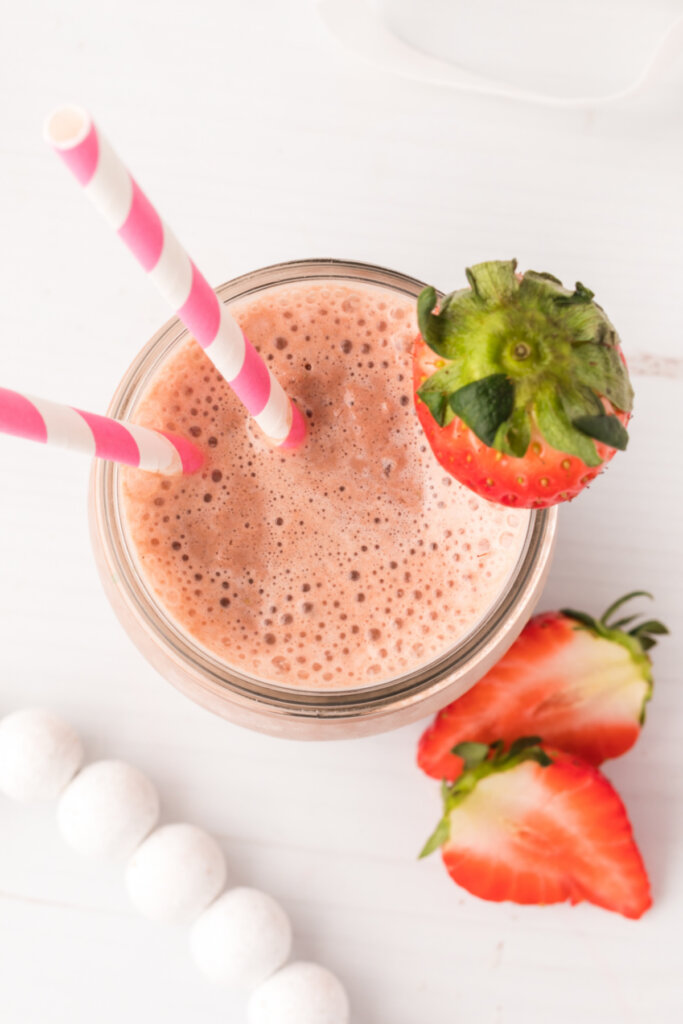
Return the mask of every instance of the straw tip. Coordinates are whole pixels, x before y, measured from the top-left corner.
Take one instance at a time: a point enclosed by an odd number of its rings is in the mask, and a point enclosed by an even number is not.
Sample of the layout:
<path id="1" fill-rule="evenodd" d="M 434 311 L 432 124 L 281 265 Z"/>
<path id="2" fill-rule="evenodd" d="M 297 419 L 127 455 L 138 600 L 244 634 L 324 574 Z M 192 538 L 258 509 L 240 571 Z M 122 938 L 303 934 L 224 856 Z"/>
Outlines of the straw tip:
<path id="1" fill-rule="evenodd" d="M 305 440 L 307 435 L 307 425 L 304 417 L 296 405 L 290 400 L 292 418 L 289 433 L 279 447 L 285 449 L 295 449 L 301 446 Z"/>
<path id="2" fill-rule="evenodd" d="M 204 454 L 195 444 L 183 437 L 166 431 L 158 431 L 162 434 L 172 443 L 180 459 L 182 474 L 189 475 L 196 473 L 204 465 Z"/>
<path id="3" fill-rule="evenodd" d="M 44 140 L 53 147 L 60 150 L 73 148 L 78 145 L 86 138 L 91 127 L 91 119 L 86 110 L 79 106 L 68 103 L 57 108 L 48 115 L 44 122 L 43 131 Z"/>

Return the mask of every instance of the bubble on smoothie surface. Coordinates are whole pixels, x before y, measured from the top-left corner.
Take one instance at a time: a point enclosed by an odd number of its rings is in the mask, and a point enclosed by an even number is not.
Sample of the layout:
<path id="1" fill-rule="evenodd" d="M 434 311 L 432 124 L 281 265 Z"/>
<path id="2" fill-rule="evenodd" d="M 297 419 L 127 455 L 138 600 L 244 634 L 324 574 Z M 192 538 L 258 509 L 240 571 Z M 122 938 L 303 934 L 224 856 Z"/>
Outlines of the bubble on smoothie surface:
<path id="1" fill-rule="evenodd" d="M 325 282 L 279 286 L 230 306 L 239 323 L 307 418 L 310 429 L 307 444 L 295 454 L 269 450 L 232 392 L 194 341 L 187 341 L 166 361 L 138 406 L 135 422 L 187 435 L 205 452 L 205 466 L 196 476 L 168 478 L 129 469 L 122 471 L 124 511 L 129 537 L 148 585 L 173 619 L 200 644 L 235 668 L 280 684 L 311 690 L 369 686 L 408 671 L 443 653 L 472 628 L 497 599 L 517 561 L 528 524 L 528 514 L 487 503 L 444 474 L 426 444 L 413 407 L 411 349 L 416 332 L 414 300 L 378 288 Z"/>

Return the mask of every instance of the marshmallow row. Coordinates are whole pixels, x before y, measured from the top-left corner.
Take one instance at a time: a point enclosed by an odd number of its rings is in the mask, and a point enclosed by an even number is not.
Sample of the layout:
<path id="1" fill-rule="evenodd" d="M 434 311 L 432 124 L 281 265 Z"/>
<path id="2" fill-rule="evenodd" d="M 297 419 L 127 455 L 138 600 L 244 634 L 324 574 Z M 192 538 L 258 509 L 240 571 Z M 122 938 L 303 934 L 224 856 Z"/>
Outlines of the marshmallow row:
<path id="1" fill-rule="evenodd" d="M 146 918 L 164 923 L 190 925 L 190 951 L 200 971 L 210 980 L 227 988 L 249 991 L 248 1024 L 349 1024 L 349 1005 L 345 989 L 335 975 L 319 964 L 300 962 L 285 965 L 291 951 L 292 935 L 289 917 L 269 894 L 248 887 L 226 887 L 229 875 L 224 853 L 214 838 L 192 823 L 173 823 L 157 827 L 161 807 L 155 786 L 140 770 L 120 760 L 104 760 L 82 767 L 85 752 L 78 736 L 68 724 L 44 709 L 27 709 L 12 713 L 0 721 L 0 792 L 17 801 L 46 801 L 58 798 L 57 817 L 61 835 L 72 849 L 84 857 L 126 861 L 125 882 L 132 905 Z"/>

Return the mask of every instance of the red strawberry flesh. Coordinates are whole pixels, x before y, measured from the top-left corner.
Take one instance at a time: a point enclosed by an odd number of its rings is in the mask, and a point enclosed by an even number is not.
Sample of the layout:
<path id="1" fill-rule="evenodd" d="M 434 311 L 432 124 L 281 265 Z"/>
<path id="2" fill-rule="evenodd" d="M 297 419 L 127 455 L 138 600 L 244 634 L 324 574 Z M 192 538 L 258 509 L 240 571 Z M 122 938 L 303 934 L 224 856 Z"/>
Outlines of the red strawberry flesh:
<path id="1" fill-rule="evenodd" d="M 638 918 L 652 905 L 649 882 L 624 806 L 615 790 L 599 770 L 572 756 L 549 749 L 552 763 L 544 765 L 532 760 L 495 770 L 471 784 L 466 771 L 458 784 L 468 783 L 465 797 L 446 796 L 445 828 L 448 834 L 442 846 L 442 858 L 451 877 L 470 893 L 486 900 L 534 904 L 587 901 L 630 918 Z"/>
<path id="2" fill-rule="evenodd" d="M 474 492 L 490 501 L 510 507 L 527 508 L 548 507 L 573 498 L 598 476 L 615 455 L 617 450 L 598 441 L 594 442 L 600 464 L 590 467 L 578 457 L 554 448 L 547 442 L 535 425 L 531 427 L 530 444 L 523 459 L 507 455 L 485 444 L 457 416 L 447 426 L 440 426 L 424 402 L 416 397 L 416 413 L 434 454 L 446 471 Z M 443 362 L 418 335 L 414 342 L 413 363 L 413 384 L 415 393 Z M 624 426 L 629 422 L 629 414 L 616 408 L 603 398 L 604 411 L 615 415 Z"/>
<path id="3" fill-rule="evenodd" d="M 418 746 L 418 764 L 429 776 L 454 780 L 462 769 L 462 760 L 451 752 L 453 747 L 466 739 L 489 744 L 499 738 L 508 743 L 521 735 L 537 735 L 550 744 L 595 764 L 625 753 L 637 740 L 652 687 L 650 662 L 646 652 L 654 641 L 647 629 L 657 636 L 667 631 L 659 621 L 648 621 L 626 632 L 605 619 L 595 620 L 580 613 L 549 612 L 533 617 L 507 653 L 475 686 L 438 714 L 433 724 L 424 733 Z M 621 606 L 619 601 L 608 613 Z"/>

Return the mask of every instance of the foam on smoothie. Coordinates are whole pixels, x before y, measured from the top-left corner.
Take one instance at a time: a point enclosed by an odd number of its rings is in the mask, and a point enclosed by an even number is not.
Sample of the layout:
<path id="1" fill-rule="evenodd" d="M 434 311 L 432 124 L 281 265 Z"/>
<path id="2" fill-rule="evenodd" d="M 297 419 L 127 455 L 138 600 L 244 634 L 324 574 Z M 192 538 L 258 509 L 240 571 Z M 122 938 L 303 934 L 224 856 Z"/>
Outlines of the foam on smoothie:
<path id="1" fill-rule="evenodd" d="M 135 422 L 190 436 L 205 452 L 205 466 L 196 476 L 168 478 L 126 468 L 122 473 L 122 499 L 128 536 L 148 586 L 171 618 L 198 643 L 235 668 L 268 681 L 305 689 L 350 688 L 379 683 L 433 659 L 470 631 L 497 599 L 519 556 L 528 525 L 528 514 L 485 503 L 443 472 L 426 445 L 412 405 L 410 349 L 417 330 L 413 300 L 388 290 L 326 281 L 275 287 L 231 306 L 232 313 L 308 419 L 310 436 L 300 451 L 283 453 L 268 448 L 230 389 L 193 339 L 183 343 L 163 365 L 137 407 Z"/>

